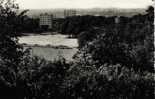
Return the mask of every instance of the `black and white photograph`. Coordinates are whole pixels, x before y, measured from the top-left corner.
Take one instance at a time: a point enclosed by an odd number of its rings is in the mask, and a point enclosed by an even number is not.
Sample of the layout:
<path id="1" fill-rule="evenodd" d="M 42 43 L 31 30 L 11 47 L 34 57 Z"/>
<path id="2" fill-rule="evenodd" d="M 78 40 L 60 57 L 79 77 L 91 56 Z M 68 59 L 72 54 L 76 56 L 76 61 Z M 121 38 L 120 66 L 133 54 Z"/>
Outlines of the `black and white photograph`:
<path id="1" fill-rule="evenodd" d="M 155 79 L 154 62 L 155 54 L 154 45 L 155 47 L 154 35 L 155 21 L 154 8 L 155 0 L 0 0 L 0 99 L 154 99 L 155 91 Z"/>

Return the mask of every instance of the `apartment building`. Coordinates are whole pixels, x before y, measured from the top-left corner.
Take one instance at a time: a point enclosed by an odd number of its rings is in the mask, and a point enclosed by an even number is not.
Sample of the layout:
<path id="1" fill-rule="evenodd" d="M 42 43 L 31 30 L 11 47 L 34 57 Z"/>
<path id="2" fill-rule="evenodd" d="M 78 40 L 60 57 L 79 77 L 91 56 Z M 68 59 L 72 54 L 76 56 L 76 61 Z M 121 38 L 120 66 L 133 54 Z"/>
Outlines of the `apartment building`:
<path id="1" fill-rule="evenodd" d="M 75 16 L 76 16 L 76 10 L 68 9 L 70 10 L 64 10 L 64 17 Z"/>
<path id="2" fill-rule="evenodd" d="M 46 14 L 40 14 L 40 18 L 39 16 L 40 22 L 39 23 L 41 28 L 46 29 L 52 29 L 52 24 L 53 26 L 52 22 L 53 24 L 53 15 L 45 13 Z"/>

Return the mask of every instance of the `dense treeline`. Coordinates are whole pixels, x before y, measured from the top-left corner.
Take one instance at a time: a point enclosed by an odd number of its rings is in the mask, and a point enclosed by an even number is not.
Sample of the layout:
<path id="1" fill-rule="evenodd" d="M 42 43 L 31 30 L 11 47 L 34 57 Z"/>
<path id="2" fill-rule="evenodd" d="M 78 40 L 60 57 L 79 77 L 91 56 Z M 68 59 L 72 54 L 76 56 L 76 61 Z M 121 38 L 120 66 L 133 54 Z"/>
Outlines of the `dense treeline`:
<path id="1" fill-rule="evenodd" d="M 153 11 L 155 10 L 151 7 L 146 11 L 149 12 L 145 15 L 137 15 L 130 18 L 124 17 L 120 17 L 119 21 L 115 24 L 111 24 L 96 28 L 92 28 L 87 31 L 83 31 L 79 36 L 79 45 L 82 51 L 82 54 L 85 54 L 84 57 L 87 57 L 87 54 L 91 54 L 92 61 L 96 62 L 94 64 L 102 65 L 104 63 L 115 64 L 119 63 L 123 65 L 132 67 L 136 69 L 136 70 L 140 70 L 139 69 L 152 71 L 154 67 L 153 68 L 154 60 L 153 62 L 154 44 L 154 24 L 153 22 L 154 16 Z"/>
<path id="2" fill-rule="evenodd" d="M 34 33 L 39 32 L 37 33 L 41 32 L 41 30 L 39 24 L 39 19 L 29 18 L 31 17 L 26 16 L 22 18 L 22 22 L 20 26 L 21 28 L 20 27 L 19 32 L 28 33 Z"/>
<path id="3" fill-rule="evenodd" d="M 18 17 L 20 20 L 17 21 L 20 21 L 15 23 L 18 23 L 17 27 L 18 25 L 17 32 L 20 34 L 18 35 L 22 35 L 19 33 L 36 33 L 37 31 L 37 33 L 41 32 L 41 30 L 39 24 L 39 19 L 37 18 L 30 18 L 29 16 L 25 15 L 29 10 L 25 10 L 19 14 Z"/>
<path id="4" fill-rule="evenodd" d="M 153 26 L 152 12 L 151 7 L 146 17 L 146 22 L 138 28 L 137 28 L 135 24 L 131 24 L 132 31 L 125 32 L 129 38 L 122 37 L 122 33 L 118 31 L 114 24 L 114 28 L 107 28 L 110 24 L 105 27 L 93 28 L 88 31 L 82 33 L 82 40 L 84 39 L 83 43 L 79 51 L 75 57 L 75 60 L 71 62 L 66 62 L 64 58 L 60 57 L 59 61 L 53 61 L 53 62 L 42 59 L 38 57 L 34 57 L 30 55 L 29 49 L 24 50 L 18 43 L 18 32 L 17 30 L 22 19 L 14 11 L 18 9 L 18 6 L 11 1 L 13 0 L 5 0 L 0 3 L 0 26 L 2 27 L 0 30 L 0 98 L 5 99 L 104 99 L 102 98 L 111 99 L 154 99 L 154 83 L 155 85 L 153 68 L 144 68 L 142 69 L 138 66 L 147 67 L 153 65 L 148 62 L 152 54 L 147 52 L 152 51 L 153 44 L 152 37 L 152 24 Z M 89 36 L 89 33 L 93 37 L 85 40 L 85 38 Z M 126 29 L 130 29 L 130 28 L 129 24 L 125 25 L 129 27 Z M 135 33 L 141 34 L 136 36 Z M 139 67 L 136 69 L 132 66 Z M 133 32 L 133 36 L 129 33 Z M 132 61 L 132 60 L 136 60 L 136 62 Z M 123 40 L 120 38 L 124 38 Z M 131 60 L 130 62 L 127 61 Z"/>
<path id="5" fill-rule="evenodd" d="M 130 18 L 131 17 L 117 16 L 108 17 L 102 16 L 92 16 L 88 15 L 84 16 L 74 16 L 65 18 L 65 20 L 62 24 L 61 22 L 61 33 L 65 34 L 69 34 L 77 36 L 82 32 L 84 31 L 88 31 L 90 28 L 95 27 L 108 27 L 109 25 L 109 28 L 113 28 L 117 23 L 121 24 L 123 26 L 127 24 L 129 24 L 130 21 L 134 21 L 134 20 L 138 21 L 142 21 L 141 22 L 145 20 L 145 15 L 144 15 L 138 14 L 140 15 L 136 15 Z"/>
<path id="6" fill-rule="evenodd" d="M 93 16 L 87 15 L 85 16 L 77 16 L 67 17 L 63 23 L 62 22 L 61 29 L 61 33 L 65 34 L 69 34 L 75 36 L 73 37 L 77 37 L 77 35 L 78 35 L 83 31 L 87 31 L 89 28 L 102 26 L 111 24 L 115 24 L 115 17 L 117 16 L 110 17 L 106 18 L 108 17 L 100 16 Z"/>

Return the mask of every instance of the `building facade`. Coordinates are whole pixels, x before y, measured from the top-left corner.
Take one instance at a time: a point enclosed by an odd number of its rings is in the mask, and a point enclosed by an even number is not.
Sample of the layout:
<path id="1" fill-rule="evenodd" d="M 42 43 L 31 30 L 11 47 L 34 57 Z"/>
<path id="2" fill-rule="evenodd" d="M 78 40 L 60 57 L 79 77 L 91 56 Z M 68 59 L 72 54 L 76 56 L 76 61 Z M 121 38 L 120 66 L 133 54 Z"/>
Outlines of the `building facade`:
<path id="1" fill-rule="evenodd" d="M 46 14 L 41 14 L 39 18 L 40 20 L 39 24 L 41 28 L 48 29 L 52 29 L 53 21 L 53 15 L 52 15 L 45 13 Z"/>
<path id="2" fill-rule="evenodd" d="M 64 10 L 64 17 L 75 16 L 76 16 L 76 10 L 69 9 L 71 10 Z"/>

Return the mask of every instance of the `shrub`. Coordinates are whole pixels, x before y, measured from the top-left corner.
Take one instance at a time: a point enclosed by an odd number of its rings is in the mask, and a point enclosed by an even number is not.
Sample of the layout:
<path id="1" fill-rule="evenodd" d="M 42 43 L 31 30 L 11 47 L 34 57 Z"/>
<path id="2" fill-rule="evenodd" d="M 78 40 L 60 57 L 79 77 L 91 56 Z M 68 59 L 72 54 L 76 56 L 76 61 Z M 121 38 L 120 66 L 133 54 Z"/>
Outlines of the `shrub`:
<path id="1" fill-rule="evenodd" d="M 77 75 L 69 79 L 67 88 L 66 93 L 67 93 L 66 98 L 67 99 L 104 99 L 102 98 L 109 99 L 153 99 L 154 95 L 154 84 L 153 75 L 152 73 L 144 72 L 146 73 L 136 72 L 132 69 L 125 68 L 124 66 L 116 65 L 110 65 L 110 66 L 106 64 L 106 65 L 101 66 L 99 69 L 94 70 L 91 72 L 84 72 L 83 75 Z"/>

